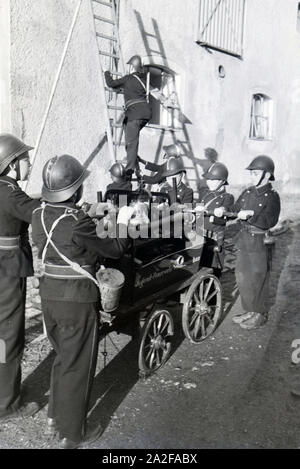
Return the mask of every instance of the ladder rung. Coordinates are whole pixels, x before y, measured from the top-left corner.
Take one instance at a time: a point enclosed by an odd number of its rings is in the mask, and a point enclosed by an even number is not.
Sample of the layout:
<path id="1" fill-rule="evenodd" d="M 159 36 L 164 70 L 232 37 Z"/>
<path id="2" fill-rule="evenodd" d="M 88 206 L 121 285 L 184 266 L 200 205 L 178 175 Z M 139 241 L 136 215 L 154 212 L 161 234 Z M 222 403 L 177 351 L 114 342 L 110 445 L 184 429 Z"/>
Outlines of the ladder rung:
<path id="1" fill-rule="evenodd" d="M 104 5 L 108 7 L 112 7 L 112 4 L 108 2 L 100 0 L 93 0 L 94 2 Z"/>
<path id="2" fill-rule="evenodd" d="M 109 23 L 113 25 L 115 24 L 113 20 L 99 16 L 100 15 L 94 15 L 94 17 L 96 20 L 105 22 Z"/>
<path id="3" fill-rule="evenodd" d="M 155 34 L 147 33 L 145 31 L 145 35 L 150 37 L 157 38 L 157 36 Z"/>
<path id="4" fill-rule="evenodd" d="M 99 51 L 99 54 L 110 57 L 112 57 L 117 59 L 121 58 L 118 55 L 103 51 Z"/>
<path id="5" fill-rule="evenodd" d="M 125 145 L 125 142 L 113 142 L 113 145 L 117 146 L 124 145 Z"/>
<path id="6" fill-rule="evenodd" d="M 120 72 L 118 72 L 110 70 L 108 71 L 113 75 L 120 76 L 120 77 L 124 75 Z"/>
<path id="7" fill-rule="evenodd" d="M 112 127 L 115 128 L 122 128 L 123 126 L 123 124 L 112 124 Z"/>
<path id="8" fill-rule="evenodd" d="M 124 108 L 120 106 L 109 105 L 107 106 L 110 110 L 111 109 L 117 110 L 124 111 Z"/>
<path id="9" fill-rule="evenodd" d="M 116 38 L 112 36 L 106 35 L 105 34 L 96 32 L 96 36 L 109 40 L 117 42 L 117 39 Z"/>
<path id="10" fill-rule="evenodd" d="M 120 89 L 116 89 L 110 88 L 106 86 L 104 88 L 106 92 L 121 94 L 123 94 L 123 91 Z"/>

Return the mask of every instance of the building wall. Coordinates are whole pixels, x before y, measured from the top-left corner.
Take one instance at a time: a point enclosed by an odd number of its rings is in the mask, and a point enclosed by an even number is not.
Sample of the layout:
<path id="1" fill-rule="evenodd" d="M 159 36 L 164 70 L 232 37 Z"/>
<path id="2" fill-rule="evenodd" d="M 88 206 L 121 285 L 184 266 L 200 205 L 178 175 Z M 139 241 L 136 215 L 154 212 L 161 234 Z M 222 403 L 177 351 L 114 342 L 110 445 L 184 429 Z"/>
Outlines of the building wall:
<path id="1" fill-rule="evenodd" d="M 10 130 L 11 126 L 11 112 L 10 89 L 10 0 L 0 0 L 0 32 L 1 30 L 0 39 L 0 130 L 5 132 Z"/>
<path id="2" fill-rule="evenodd" d="M 243 170 L 251 158 L 260 153 L 267 153 L 275 159 L 277 178 L 285 183 L 280 186 L 282 191 L 291 192 L 299 191 L 299 179 L 300 134 L 298 130 L 300 121 L 300 35 L 296 29 L 298 1 L 292 0 L 247 0 L 243 60 L 220 52 L 203 48 L 195 42 L 199 0 L 155 0 L 120 0 L 120 32 L 124 59 L 139 52 L 146 60 L 152 54 L 152 62 L 165 64 L 175 71 L 181 110 L 190 123 L 185 125 L 185 132 L 170 133 L 151 128 L 143 128 L 140 145 L 140 155 L 151 160 L 160 160 L 161 146 L 172 142 L 174 138 L 184 142 L 187 152 L 186 164 L 190 169 L 187 174 L 193 186 L 202 173 L 201 165 L 206 147 L 215 147 L 229 168 L 231 184 L 235 186 L 247 183 L 247 173 Z M 78 0 L 11 0 L 10 5 L 11 26 L 10 31 L 10 68 L 11 130 L 31 144 L 38 141 L 44 116 Z M 83 1 L 53 98 L 38 149 L 28 189 L 36 193 L 41 187 L 41 172 L 44 162 L 51 156 L 67 152 L 85 161 L 97 146 L 105 129 L 104 102 L 101 91 L 98 58 L 89 0 Z M 254 92 L 263 92 L 274 98 L 274 140 L 266 142 L 249 140 L 251 97 Z M 92 174 L 86 189 L 86 197 L 94 201 L 96 190 L 104 189 L 108 181 L 107 171 L 111 163 L 106 144 L 94 158 L 90 167 Z M 160 53 L 151 53 L 147 47 L 145 32 L 152 34 L 150 47 Z M 7 87 L 8 67 L 0 66 L 0 78 L 5 75 Z M 225 78 L 219 78 L 218 68 L 221 64 L 226 70 Z M 8 126 L 1 119 L 2 130 Z M 2 7 L 9 0 L 0 0 Z"/>
<path id="3" fill-rule="evenodd" d="M 38 193 L 41 186 L 41 171 L 46 160 L 53 156 L 68 153 L 85 162 L 99 144 L 105 130 L 105 123 L 103 119 L 103 111 L 104 103 L 100 85 L 100 72 L 90 4 L 89 0 L 83 0 L 60 74 L 58 73 L 63 53 L 77 5 L 79 0 L 12 0 L 11 5 L 11 97 L 12 131 L 34 146 L 41 135 L 40 141 L 28 188 L 29 192 Z M 100 189 L 103 181 L 108 180 L 107 171 L 110 165 L 106 146 L 93 159 L 89 167 L 91 174 L 84 195 L 91 200 L 96 200 L 96 191 Z M 57 85 L 45 124 L 43 132 L 42 125 L 53 87 L 57 77 Z"/>
<path id="4" fill-rule="evenodd" d="M 300 190 L 300 186 L 293 181 L 296 177 L 300 178 L 300 165 L 299 161 L 300 135 L 298 124 L 300 117 L 300 36 L 296 29 L 298 1 L 292 0 L 256 0 L 246 1 L 246 7 L 243 60 L 211 49 L 207 50 L 194 42 L 197 25 L 198 0 L 159 0 L 151 3 L 146 0 L 125 0 L 121 5 L 121 30 L 123 51 L 126 56 L 136 53 L 147 55 L 145 36 L 139 31 L 140 41 L 137 48 L 137 31 L 132 25 L 138 24 L 137 17 L 141 16 L 146 32 L 154 34 L 156 22 L 168 63 L 173 65 L 175 71 L 179 73 L 181 81 L 181 106 L 184 113 L 193 124 L 186 126 L 193 151 L 195 159 L 203 159 L 203 149 L 208 146 L 216 148 L 220 155 L 220 159 L 227 164 L 231 173 L 230 181 L 235 185 L 247 183 L 247 174 L 244 170 L 250 159 L 257 154 L 266 153 L 273 157 L 276 163 L 277 178 L 286 182 L 281 190 L 291 191 Z M 274 99 L 274 137 L 272 141 L 256 141 L 248 139 L 250 123 L 251 97 L 254 92 L 264 92 Z M 149 158 L 153 155 L 154 130 L 144 130 L 144 141 L 141 146 Z M 226 72 L 225 78 L 219 78 L 218 68 L 222 64 Z M 177 134 L 181 140 L 183 135 Z"/>

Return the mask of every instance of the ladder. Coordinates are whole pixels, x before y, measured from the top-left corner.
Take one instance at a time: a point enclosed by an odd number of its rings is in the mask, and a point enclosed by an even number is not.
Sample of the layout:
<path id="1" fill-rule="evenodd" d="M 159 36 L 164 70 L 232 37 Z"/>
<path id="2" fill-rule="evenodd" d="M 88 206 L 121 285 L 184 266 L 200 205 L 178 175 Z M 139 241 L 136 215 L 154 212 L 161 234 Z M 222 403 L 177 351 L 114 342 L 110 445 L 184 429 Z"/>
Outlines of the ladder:
<path id="1" fill-rule="evenodd" d="M 171 124 L 171 128 L 163 131 L 161 135 L 156 153 L 156 157 L 155 161 L 157 161 L 167 132 L 171 132 L 171 137 L 174 143 L 177 142 L 181 144 L 186 150 L 191 164 L 186 168 L 188 171 L 188 181 L 196 186 L 201 177 L 199 170 L 195 162 L 196 159 L 188 131 L 187 124 L 191 123 L 183 113 L 177 98 L 177 91 L 175 86 L 174 94 L 176 99 L 173 106 L 170 102 L 169 110 L 172 123 L 174 122 L 174 113 L 176 112 L 178 115 L 179 126 L 174 129 L 175 125 Z M 148 56 L 155 56 L 159 57 L 162 63 L 166 68 L 170 69 L 166 53 L 157 22 L 154 18 L 151 19 L 152 25 L 152 29 L 147 31 L 146 29 L 141 14 L 135 10 L 134 11 L 146 52 Z"/>
<path id="2" fill-rule="evenodd" d="M 91 2 L 95 35 L 99 56 L 99 61 L 101 72 L 101 82 L 106 104 L 105 112 L 107 141 L 110 155 L 112 161 L 116 161 L 120 155 L 118 155 L 121 145 L 125 145 L 123 137 L 123 127 L 122 123 L 124 114 L 124 110 L 123 105 L 124 101 L 122 92 L 108 88 L 105 81 L 104 72 L 108 69 L 115 80 L 125 74 L 125 68 L 121 49 L 118 25 L 119 11 L 119 0 L 90 0 Z"/>

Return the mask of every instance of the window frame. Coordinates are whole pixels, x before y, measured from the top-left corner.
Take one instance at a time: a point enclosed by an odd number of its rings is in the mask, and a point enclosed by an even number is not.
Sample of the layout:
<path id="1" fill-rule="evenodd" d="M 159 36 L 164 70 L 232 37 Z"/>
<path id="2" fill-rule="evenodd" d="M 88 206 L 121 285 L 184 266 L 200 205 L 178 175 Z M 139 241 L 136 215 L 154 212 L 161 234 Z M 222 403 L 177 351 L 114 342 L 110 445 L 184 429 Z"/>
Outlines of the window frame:
<path id="1" fill-rule="evenodd" d="M 177 73 L 173 70 L 165 66 L 151 62 L 152 63 L 144 63 L 143 65 L 147 74 L 148 69 L 156 69 L 161 71 L 161 75 L 169 76 L 172 81 L 173 90 L 171 94 L 175 93 L 177 103 L 175 103 L 167 109 L 157 100 L 158 102 L 160 116 L 159 119 L 159 123 L 154 123 L 150 121 L 147 125 L 148 128 L 160 129 L 165 130 L 178 131 L 182 130 L 182 126 L 179 119 L 180 109 L 178 94 L 177 87 L 178 89 L 178 80 Z M 159 89 L 163 94 L 165 90 L 163 86 Z M 156 99 L 150 95 L 150 96 L 151 101 Z M 174 116 L 177 110 L 178 114 L 178 117 Z M 170 86 L 170 83 L 166 83 L 165 86 Z M 171 119 L 170 124 L 167 120 Z M 168 98 L 171 95 L 167 95 Z"/>
<path id="2" fill-rule="evenodd" d="M 300 33 L 300 2 L 298 2 L 297 7 L 297 14 L 296 25 L 296 29 L 297 33 Z"/>
<path id="3" fill-rule="evenodd" d="M 255 141 L 272 141 L 274 137 L 273 135 L 274 129 L 274 100 L 270 96 L 265 93 L 261 92 L 256 92 L 251 94 L 250 126 L 249 130 L 249 134 L 248 139 Z M 260 99 L 260 109 L 256 110 L 257 106 L 258 99 Z M 255 135 L 255 133 L 258 134 L 261 129 L 263 130 L 262 135 Z M 267 131 L 264 127 L 267 121 Z"/>

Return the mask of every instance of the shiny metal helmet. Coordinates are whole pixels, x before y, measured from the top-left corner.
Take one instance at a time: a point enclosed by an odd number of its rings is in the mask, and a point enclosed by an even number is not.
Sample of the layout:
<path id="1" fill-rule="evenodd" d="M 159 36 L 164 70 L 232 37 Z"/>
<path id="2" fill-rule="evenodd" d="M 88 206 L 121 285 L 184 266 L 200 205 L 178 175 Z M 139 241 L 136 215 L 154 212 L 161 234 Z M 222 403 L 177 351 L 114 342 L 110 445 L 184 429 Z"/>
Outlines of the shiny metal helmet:
<path id="1" fill-rule="evenodd" d="M 216 162 L 211 165 L 203 174 L 203 178 L 206 179 L 215 180 L 219 180 L 224 181 L 225 185 L 228 185 L 228 170 L 226 166 L 222 163 Z"/>
<path id="2" fill-rule="evenodd" d="M 256 157 L 255 157 L 250 164 L 246 169 L 249 170 L 261 170 L 265 172 L 269 172 L 271 175 L 270 180 L 274 182 L 275 178 L 274 174 L 275 168 L 274 161 L 268 156 L 264 155 L 260 155 Z"/>
<path id="3" fill-rule="evenodd" d="M 11 134 L 7 133 L 2 133 L 0 136 L 0 175 L 8 167 L 10 163 L 24 154 L 33 149 L 33 147 L 26 145 L 23 141 Z"/>
<path id="4" fill-rule="evenodd" d="M 83 183 L 83 182 L 90 173 L 90 172 L 85 169 L 77 159 L 69 155 L 65 154 L 60 156 L 56 156 L 47 161 L 44 167 L 42 176 L 43 180 L 42 192 L 42 196 L 46 201 L 53 202 L 62 202 L 71 198 Z"/>

